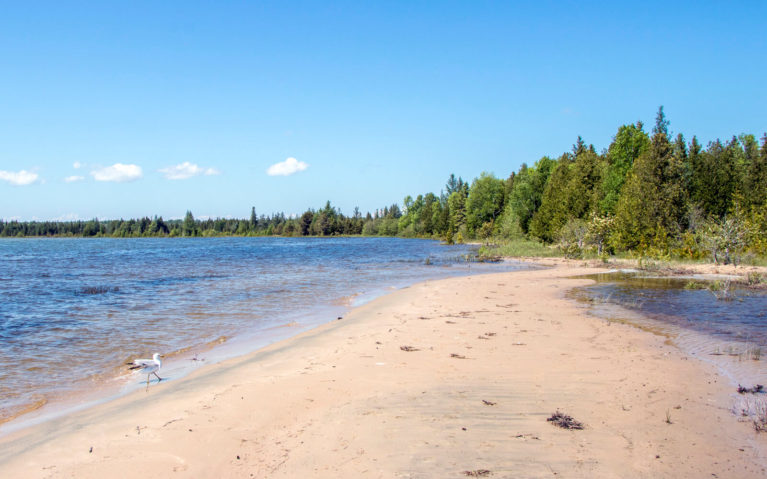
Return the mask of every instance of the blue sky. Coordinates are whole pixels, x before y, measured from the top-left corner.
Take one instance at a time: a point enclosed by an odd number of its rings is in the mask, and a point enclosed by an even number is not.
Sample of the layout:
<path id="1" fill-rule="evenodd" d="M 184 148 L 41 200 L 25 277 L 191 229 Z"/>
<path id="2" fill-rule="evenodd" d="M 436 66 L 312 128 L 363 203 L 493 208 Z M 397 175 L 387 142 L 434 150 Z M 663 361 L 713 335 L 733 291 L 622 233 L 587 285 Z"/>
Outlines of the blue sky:
<path id="1" fill-rule="evenodd" d="M 598 2 L 331 2 L 15 2 L 3 5 L 0 31 L 0 219 L 77 219 L 152 216 L 181 217 L 188 208 L 198 217 L 247 217 L 253 205 L 259 213 L 297 213 L 331 202 L 347 214 L 357 205 L 363 212 L 401 201 L 405 195 L 440 191 L 451 172 L 470 180 L 486 170 L 504 178 L 524 163 L 569 150 L 579 134 L 599 149 L 606 148 L 620 125 L 640 120 L 651 127 L 658 106 L 663 104 L 673 131 L 708 141 L 747 132 L 760 136 L 767 128 L 767 70 L 765 66 L 767 2 L 647 2 L 605 6 Z M 268 169 L 291 158 L 288 164 L 270 175 Z"/>

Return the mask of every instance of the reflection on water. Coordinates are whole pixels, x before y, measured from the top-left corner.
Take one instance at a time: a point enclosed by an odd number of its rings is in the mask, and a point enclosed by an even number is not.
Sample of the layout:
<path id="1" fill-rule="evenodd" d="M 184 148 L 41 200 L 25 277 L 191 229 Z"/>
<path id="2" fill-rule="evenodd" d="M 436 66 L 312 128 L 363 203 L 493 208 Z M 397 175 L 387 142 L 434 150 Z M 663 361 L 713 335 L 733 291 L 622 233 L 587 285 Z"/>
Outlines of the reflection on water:
<path id="1" fill-rule="evenodd" d="M 627 319 L 631 322 L 670 334 L 682 349 L 703 359 L 714 362 L 724 370 L 735 382 L 764 381 L 765 363 L 767 352 L 767 294 L 732 283 L 727 295 L 711 290 L 712 282 L 700 279 L 659 277 L 635 273 L 608 273 L 586 276 L 598 283 L 582 288 L 577 294 L 582 294 L 594 305 L 593 312 L 601 317 Z"/>
<path id="2" fill-rule="evenodd" d="M 767 295 L 761 292 L 733 285 L 730 300 L 719 300 L 716 294 L 705 287 L 705 282 L 686 278 L 671 278 L 653 277 L 624 273 L 614 273 L 588 276 L 597 281 L 596 285 L 587 288 L 591 295 L 601 297 L 604 301 L 640 311 L 646 315 L 667 323 L 721 337 L 728 340 L 745 341 L 751 342 L 763 347 L 767 347 Z"/>
<path id="3" fill-rule="evenodd" d="M 400 287 L 416 281 L 485 270 L 513 269 L 514 265 L 486 265 L 461 261 L 473 249 L 464 245 L 446 246 L 430 241 L 383 238 L 289 239 L 279 238 L 168 239 L 0 239 L 0 421 L 50 397 L 86 387 L 105 378 L 113 378 L 128 358 L 160 351 L 166 353 L 217 342 L 222 337 L 266 335 L 275 328 L 293 322 L 324 322 L 347 299 L 360 295 L 368 298 L 384 292 L 387 287 Z"/>

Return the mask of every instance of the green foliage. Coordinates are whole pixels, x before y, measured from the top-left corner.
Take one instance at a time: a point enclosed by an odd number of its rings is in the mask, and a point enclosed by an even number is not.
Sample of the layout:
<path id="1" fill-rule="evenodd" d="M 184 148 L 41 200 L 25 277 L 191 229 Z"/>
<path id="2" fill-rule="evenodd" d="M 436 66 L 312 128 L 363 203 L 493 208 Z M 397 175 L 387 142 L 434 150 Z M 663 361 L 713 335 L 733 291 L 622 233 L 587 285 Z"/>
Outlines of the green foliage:
<path id="1" fill-rule="evenodd" d="M 636 159 L 650 147 L 650 139 L 642 129 L 643 125 L 639 122 L 635 125 L 627 125 L 621 126 L 608 150 L 606 166 L 601 187 L 601 199 L 599 207 L 601 214 L 613 214 L 628 174 Z"/>
<path id="2" fill-rule="evenodd" d="M 558 247 L 566 258 L 578 258 L 582 257 L 584 249 L 586 245 L 586 241 L 588 230 L 588 225 L 584 220 L 577 218 L 570 218 L 567 222 L 559 231 L 559 238 Z"/>
<path id="3" fill-rule="evenodd" d="M 742 218 L 737 215 L 733 215 L 722 219 L 714 218 L 707 221 L 701 233 L 701 242 L 703 246 L 710 254 L 716 265 L 721 261 L 725 264 L 734 263 L 736 266 L 740 261 L 743 252 L 747 244 L 747 240 L 749 233 L 747 224 Z"/>
<path id="4" fill-rule="evenodd" d="M 504 204 L 504 182 L 491 174 L 483 172 L 480 177 L 474 180 L 469 190 L 466 206 L 466 224 L 470 233 L 475 234 L 484 225 L 488 223 L 492 224 L 502 211 Z"/>
<path id="5" fill-rule="evenodd" d="M 514 257 L 549 257 L 558 256 L 558 252 L 553 248 L 545 245 L 543 242 L 531 239 L 522 238 L 508 239 L 496 239 L 496 243 L 492 245 L 485 245 L 480 248 L 480 255 L 491 257 L 503 256 Z"/>
<path id="6" fill-rule="evenodd" d="M 615 221 L 613 216 L 601 216 L 596 213 L 592 213 L 591 217 L 587 225 L 587 233 L 586 238 L 588 243 L 596 247 L 598 256 L 603 256 L 605 246 L 614 229 Z"/>
<path id="7" fill-rule="evenodd" d="M 523 163 L 519 171 L 515 176 L 506 207 L 509 212 L 509 221 L 516 220 L 519 228 L 524 234 L 528 233 L 530 221 L 541 205 L 543 194 L 552 171 L 557 165 L 557 161 L 547 157 L 543 157 L 535 164 L 533 168 L 529 168 Z M 508 230 L 516 230 L 516 228 L 508 228 Z"/>
<path id="8" fill-rule="evenodd" d="M 191 211 L 187 211 L 181 228 L 181 234 L 186 237 L 187 236 L 197 236 L 199 231 L 198 227 Z"/>
<path id="9" fill-rule="evenodd" d="M 594 151 L 593 145 L 586 148 L 580 137 L 573 149 L 575 156 L 566 154 L 561 157 L 549 180 L 543 195 L 540 209 L 536 212 L 530 225 L 530 233 L 546 241 L 552 241 L 560 235 L 560 231 L 571 219 L 585 219 L 594 211 L 598 209 L 599 199 L 605 160 Z"/>
<path id="10" fill-rule="evenodd" d="M 693 202 L 702 208 L 706 215 L 711 215 L 722 218 L 732 207 L 733 196 L 739 182 L 736 160 L 739 155 L 739 143 L 735 139 L 725 147 L 719 140 L 712 142 L 706 150 L 702 152 L 696 160 L 696 168 L 693 173 L 690 185 L 690 195 Z"/>
<path id="11" fill-rule="evenodd" d="M 632 167 L 616 207 L 615 230 L 610 242 L 615 249 L 624 250 L 637 249 L 641 251 L 650 249 L 662 252 L 668 252 L 671 242 L 682 233 L 686 222 L 687 202 L 687 194 L 684 181 L 685 175 L 684 159 L 676 155 L 667 136 L 667 123 L 661 107 L 658 114 L 650 147 L 636 159 Z"/>
<path id="12" fill-rule="evenodd" d="M 535 213 L 529 226 L 529 230 L 532 235 L 548 242 L 555 241 L 559 231 L 567 221 L 570 213 L 570 199 L 566 196 L 573 160 L 571 154 L 565 154 L 560 158 L 547 183 L 541 199 L 541 206 Z"/>
<path id="13" fill-rule="evenodd" d="M 747 273 L 747 284 L 750 286 L 758 286 L 762 285 L 767 284 L 767 274 L 762 273 L 754 271 Z"/>

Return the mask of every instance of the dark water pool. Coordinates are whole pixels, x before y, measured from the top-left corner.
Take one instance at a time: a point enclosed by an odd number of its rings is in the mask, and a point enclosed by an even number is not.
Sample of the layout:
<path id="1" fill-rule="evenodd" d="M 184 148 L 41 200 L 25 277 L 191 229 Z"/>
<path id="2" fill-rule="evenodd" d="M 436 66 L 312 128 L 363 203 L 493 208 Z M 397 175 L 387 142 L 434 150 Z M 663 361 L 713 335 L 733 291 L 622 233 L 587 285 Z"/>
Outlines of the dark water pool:
<path id="1" fill-rule="evenodd" d="M 697 278 L 673 278 L 648 276 L 637 273 L 608 273 L 587 276 L 598 283 L 582 289 L 591 301 L 602 304 L 612 304 L 638 312 L 660 322 L 718 337 L 724 340 L 748 342 L 763 347 L 767 347 L 767 294 L 763 291 L 755 290 L 730 282 L 727 292 L 727 278 L 717 279 L 718 285 L 714 286 L 714 281 Z"/>

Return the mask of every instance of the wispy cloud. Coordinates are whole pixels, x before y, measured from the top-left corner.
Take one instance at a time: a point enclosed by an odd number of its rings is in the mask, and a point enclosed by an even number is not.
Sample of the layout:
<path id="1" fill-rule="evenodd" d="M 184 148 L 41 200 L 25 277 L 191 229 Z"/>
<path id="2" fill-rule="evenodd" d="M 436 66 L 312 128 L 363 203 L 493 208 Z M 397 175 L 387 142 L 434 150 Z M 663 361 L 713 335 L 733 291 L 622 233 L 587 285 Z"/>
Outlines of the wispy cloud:
<path id="1" fill-rule="evenodd" d="M 137 180 L 143 176 L 142 170 L 140 166 L 133 164 L 128 164 L 116 163 L 115 165 L 95 169 L 90 173 L 96 181 L 113 182 L 127 182 Z"/>
<path id="2" fill-rule="evenodd" d="M 82 219 L 78 214 L 74 213 L 67 213 L 55 218 L 54 217 L 54 221 L 77 221 Z"/>
<path id="3" fill-rule="evenodd" d="M 269 176 L 287 176 L 306 170 L 309 166 L 306 162 L 299 161 L 292 157 L 288 157 L 285 161 L 271 165 L 266 171 Z"/>
<path id="4" fill-rule="evenodd" d="M 0 170 L 0 180 L 6 181 L 13 185 L 18 186 L 24 186 L 29 185 L 39 180 L 39 175 L 33 171 L 21 170 L 17 172 L 12 172 L 8 171 Z"/>
<path id="5" fill-rule="evenodd" d="M 182 162 L 184 163 L 160 169 L 159 172 L 163 173 L 166 179 L 177 180 L 187 179 L 194 176 L 203 175 L 210 176 L 215 175 L 219 175 L 220 171 L 214 168 L 204 168 L 189 162 Z"/>
<path id="6" fill-rule="evenodd" d="M 78 169 L 82 168 L 82 167 L 86 166 L 85 164 L 78 161 L 75 161 L 73 164 L 73 168 Z"/>
<path id="7" fill-rule="evenodd" d="M 64 180 L 66 183 L 70 183 L 82 181 L 85 179 L 83 176 L 76 175 L 72 175 L 72 176 L 65 177 Z"/>

